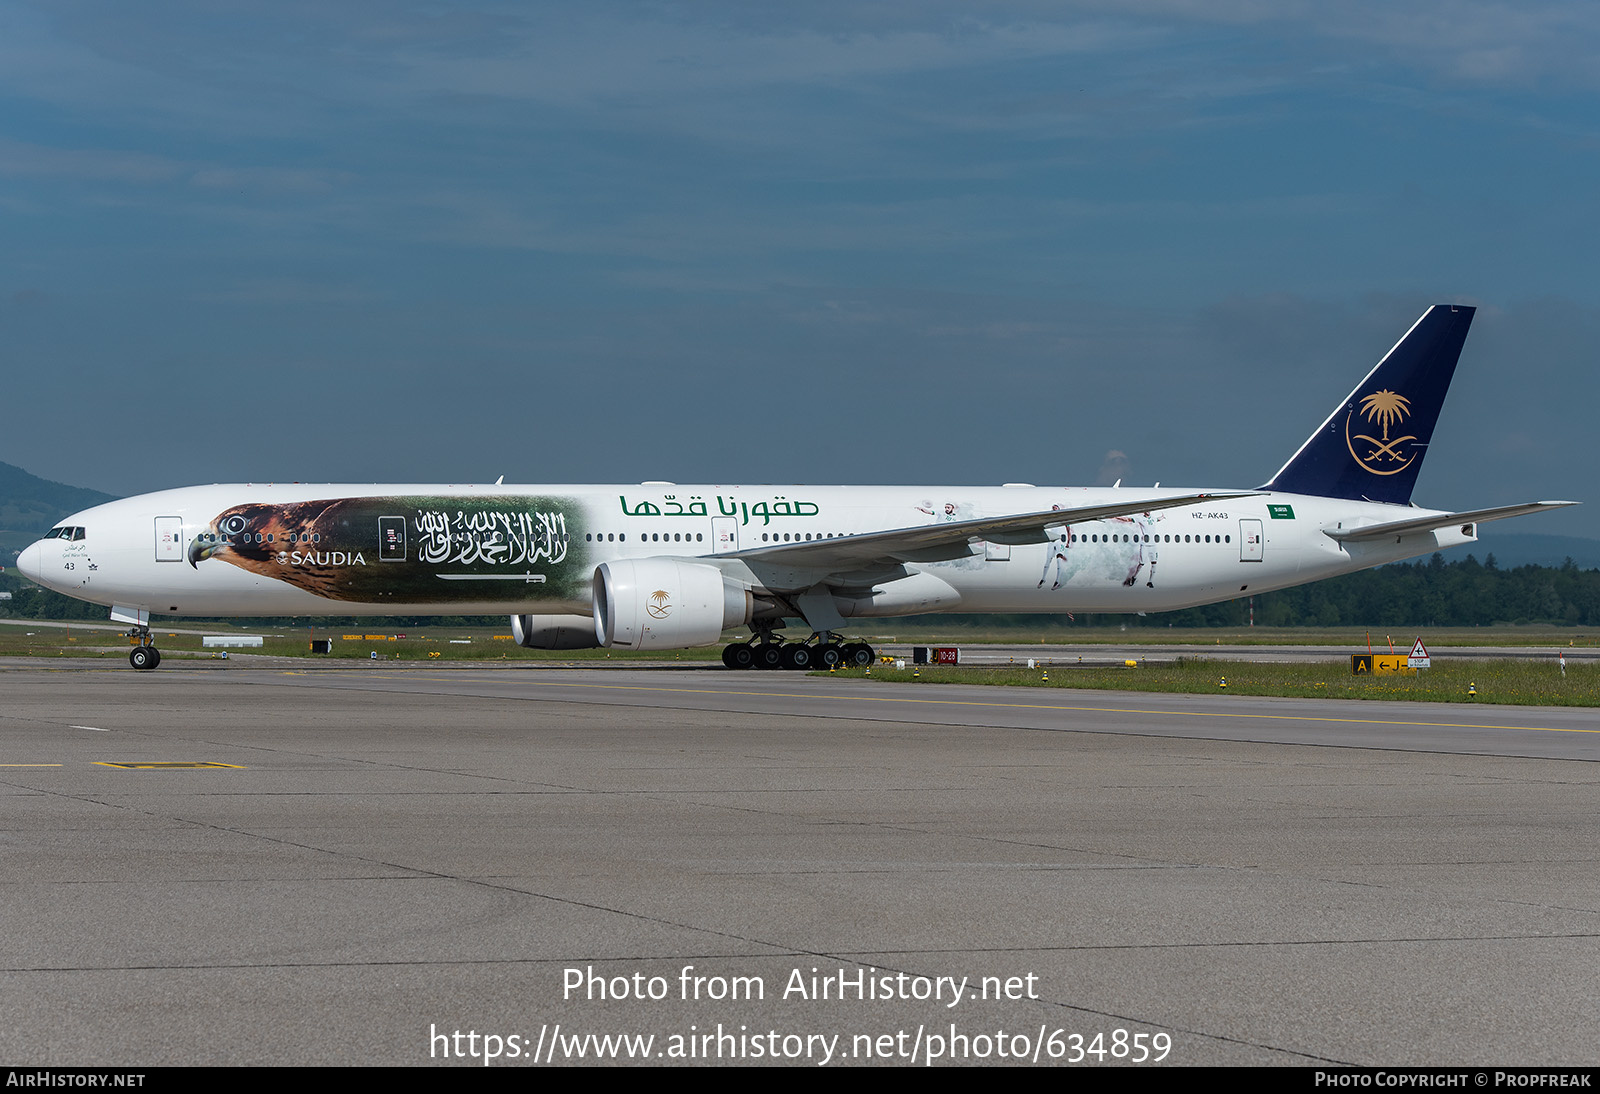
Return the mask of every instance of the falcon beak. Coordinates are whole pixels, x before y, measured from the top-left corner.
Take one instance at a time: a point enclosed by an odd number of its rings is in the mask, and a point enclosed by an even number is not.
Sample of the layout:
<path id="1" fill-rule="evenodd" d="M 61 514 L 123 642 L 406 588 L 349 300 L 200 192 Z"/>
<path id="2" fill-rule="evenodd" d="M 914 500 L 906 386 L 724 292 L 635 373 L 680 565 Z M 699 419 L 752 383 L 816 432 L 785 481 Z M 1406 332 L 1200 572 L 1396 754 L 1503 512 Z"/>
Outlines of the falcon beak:
<path id="1" fill-rule="evenodd" d="M 190 544 L 187 551 L 187 558 L 193 568 L 197 568 L 198 562 L 212 557 L 227 546 L 221 541 L 207 543 L 198 535 Z"/>

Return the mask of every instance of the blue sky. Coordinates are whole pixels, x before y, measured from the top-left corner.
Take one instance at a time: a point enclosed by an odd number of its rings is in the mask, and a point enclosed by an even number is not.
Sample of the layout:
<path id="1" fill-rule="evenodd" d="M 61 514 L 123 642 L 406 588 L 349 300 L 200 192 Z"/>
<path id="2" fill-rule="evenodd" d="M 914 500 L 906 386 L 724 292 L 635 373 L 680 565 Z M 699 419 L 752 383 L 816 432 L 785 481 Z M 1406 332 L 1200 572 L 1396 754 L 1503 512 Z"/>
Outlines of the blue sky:
<path id="1" fill-rule="evenodd" d="M 8 408 L 0 458 L 46 477 L 118 493 L 227 480 L 886 482 L 1253 485 L 1265 480 L 1430 302 L 1481 307 L 1417 495 L 1427 505 L 1472 506 L 1563 496 L 1589 505 L 1519 523 L 1517 531 L 1600 536 L 1595 470 L 1600 264 L 1600 7 L 1575 3 L 1038 3 L 640 4 L 0 3 L 0 335 Z"/>

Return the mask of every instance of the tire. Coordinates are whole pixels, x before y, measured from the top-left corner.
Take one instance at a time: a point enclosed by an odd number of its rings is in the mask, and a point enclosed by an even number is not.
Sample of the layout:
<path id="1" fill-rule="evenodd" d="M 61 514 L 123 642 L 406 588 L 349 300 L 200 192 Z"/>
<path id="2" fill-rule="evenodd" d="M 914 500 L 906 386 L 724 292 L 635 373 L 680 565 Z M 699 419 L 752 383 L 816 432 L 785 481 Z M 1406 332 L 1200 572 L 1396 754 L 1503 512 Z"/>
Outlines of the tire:
<path id="1" fill-rule="evenodd" d="M 731 669 L 743 670 L 752 668 L 755 662 L 755 651 L 750 645 L 743 643 L 735 643 L 725 648 L 723 655 L 724 664 Z"/>
<path id="2" fill-rule="evenodd" d="M 814 651 L 815 667 L 820 670 L 829 670 L 841 666 L 844 662 L 843 650 L 839 645 L 830 643 L 816 647 Z"/>
<path id="3" fill-rule="evenodd" d="M 782 648 L 781 643 L 769 642 L 752 647 L 753 667 L 765 670 L 771 670 L 783 667 Z"/>
<path id="4" fill-rule="evenodd" d="M 843 649 L 844 663 L 849 667 L 864 668 L 870 666 L 875 658 L 874 652 L 870 646 L 864 643 L 849 643 Z"/>
<path id="5" fill-rule="evenodd" d="M 781 650 L 782 666 L 785 670 L 804 671 L 811 669 L 814 660 L 811 648 L 799 643 L 789 643 L 782 646 Z"/>
<path id="6" fill-rule="evenodd" d="M 155 651 L 154 647 L 146 646 L 136 646 L 130 651 L 129 658 L 130 665 L 136 670 L 143 671 L 154 669 L 159 662 L 159 656 Z"/>

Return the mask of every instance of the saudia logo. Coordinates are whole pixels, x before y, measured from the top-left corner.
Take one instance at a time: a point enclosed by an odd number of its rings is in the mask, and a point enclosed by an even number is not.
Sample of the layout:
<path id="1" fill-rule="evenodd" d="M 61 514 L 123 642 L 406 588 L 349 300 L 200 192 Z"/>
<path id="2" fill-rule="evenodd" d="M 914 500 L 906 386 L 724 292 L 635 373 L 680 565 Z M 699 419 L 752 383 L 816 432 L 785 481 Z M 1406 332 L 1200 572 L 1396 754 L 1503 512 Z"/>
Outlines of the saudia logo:
<path id="1" fill-rule="evenodd" d="M 669 600 L 669 593 L 664 590 L 657 590 L 651 594 L 646 606 L 649 614 L 654 618 L 663 619 L 669 615 L 671 607 Z"/>
<path id="2" fill-rule="evenodd" d="M 334 551 L 330 552 L 291 552 L 279 551 L 276 556 L 276 560 L 279 565 L 310 566 L 353 565 L 366 565 L 363 555 L 359 552 Z"/>
<path id="3" fill-rule="evenodd" d="M 1419 455 L 1414 446 L 1410 448 L 1402 447 L 1418 439 L 1413 435 L 1390 437 L 1391 427 L 1398 427 L 1410 414 L 1409 399 L 1388 390 L 1380 390 L 1362 398 L 1359 410 L 1353 409 L 1347 418 L 1346 429 L 1347 445 L 1354 459 L 1366 470 L 1377 475 L 1393 475 L 1406 469 Z M 1382 437 L 1351 433 L 1351 426 L 1358 412 L 1370 425 L 1380 427 Z"/>

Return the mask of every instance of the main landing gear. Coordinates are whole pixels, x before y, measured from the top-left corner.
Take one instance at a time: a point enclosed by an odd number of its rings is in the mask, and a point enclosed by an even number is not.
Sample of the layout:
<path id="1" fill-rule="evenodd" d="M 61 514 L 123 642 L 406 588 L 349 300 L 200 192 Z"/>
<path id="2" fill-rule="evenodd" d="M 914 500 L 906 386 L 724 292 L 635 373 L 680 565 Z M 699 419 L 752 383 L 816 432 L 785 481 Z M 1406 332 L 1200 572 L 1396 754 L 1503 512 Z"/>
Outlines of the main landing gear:
<path id="1" fill-rule="evenodd" d="M 134 628 L 127 633 L 128 637 L 138 639 L 139 643 L 132 648 L 129 655 L 129 663 L 135 670 L 146 671 L 155 669 L 161 663 L 161 654 L 155 646 L 148 626 Z"/>
<path id="2" fill-rule="evenodd" d="M 872 665 L 875 655 L 871 646 L 863 642 L 838 642 L 830 632 L 823 632 L 804 642 L 784 642 L 770 632 L 758 632 L 750 641 L 730 644 L 723 650 L 723 663 L 731 669 L 782 669 L 799 671 L 840 667 L 864 667 Z"/>

